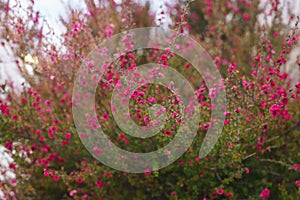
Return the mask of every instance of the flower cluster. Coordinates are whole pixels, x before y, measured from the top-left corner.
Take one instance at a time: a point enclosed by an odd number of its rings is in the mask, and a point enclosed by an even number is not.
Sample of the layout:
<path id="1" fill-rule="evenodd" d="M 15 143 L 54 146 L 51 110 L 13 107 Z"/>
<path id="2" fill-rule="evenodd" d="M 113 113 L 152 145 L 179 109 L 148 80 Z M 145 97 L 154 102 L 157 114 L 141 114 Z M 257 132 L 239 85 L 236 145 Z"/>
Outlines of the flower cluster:
<path id="1" fill-rule="evenodd" d="M 99 41 L 105 41 L 114 34 L 132 28 L 153 26 L 157 21 L 149 3 L 141 4 L 129 0 L 120 2 L 109 0 L 102 4 L 91 0 L 84 1 L 86 9 L 69 11 L 69 16 L 61 22 L 66 31 L 61 36 L 61 44 L 57 45 L 53 40 L 55 32 L 35 9 L 34 0 L 22 16 L 17 10 L 23 8 L 4 0 L 0 0 L 1 48 L 9 48 L 15 57 L 11 65 L 16 66 L 24 78 L 24 83 L 18 87 L 11 82 L 1 82 L 0 117 L 1 144 L 5 147 L 5 152 L 13 158 L 1 174 L 14 173 L 15 177 L 7 177 L 0 185 L 0 189 L 4 194 L 1 199 L 43 198 L 52 199 L 104 199 L 108 198 L 119 199 L 223 199 L 244 199 L 250 197 L 256 199 L 294 199 L 300 194 L 299 165 L 300 161 L 297 156 L 299 147 L 300 85 L 299 80 L 291 80 L 286 64 L 293 49 L 297 46 L 300 34 L 297 28 L 300 19 L 291 14 L 288 24 L 281 19 L 281 0 L 268 1 L 262 10 L 259 1 L 239 0 L 225 0 L 187 1 L 187 5 L 168 3 L 157 10 L 159 25 L 178 30 L 178 37 L 188 33 L 207 50 L 222 75 L 224 84 L 214 84 L 213 88 L 208 89 L 202 75 L 193 68 L 192 64 L 171 52 L 171 48 L 161 49 L 156 48 L 139 51 L 122 52 L 113 63 L 105 63 L 102 67 L 102 78 L 98 83 L 95 100 L 96 117 L 86 115 L 85 122 L 86 132 L 77 133 L 72 116 L 72 94 L 75 75 L 83 63 L 97 74 L 96 65 L 89 57 L 89 53 L 97 46 Z M 197 135 L 193 144 L 178 161 L 159 171 L 152 171 L 146 167 L 142 174 L 131 174 L 114 170 L 97 162 L 89 153 L 100 156 L 106 151 L 100 146 L 94 145 L 90 153 L 86 150 L 79 139 L 89 138 L 88 130 L 98 130 L 100 125 L 109 139 L 119 147 L 129 151 L 147 153 L 158 149 L 172 141 L 184 119 L 183 115 L 192 116 L 196 103 L 201 104 Z M 145 63 L 155 63 L 159 66 L 148 75 L 152 77 L 163 77 L 162 69 L 174 68 L 193 86 L 195 98 L 190 98 L 186 110 L 181 110 L 181 98 L 173 94 L 177 89 L 185 92 L 185 88 L 175 88 L 171 82 L 168 87 L 152 84 L 143 84 L 130 94 L 130 89 L 122 91 L 122 106 L 129 104 L 129 115 L 122 120 L 132 120 L 136 124 L 145 128 L 154 127 L 162 121 L 154 119 L 165 116 L 166 123 L 158 134 L 146 140 L 129 136 L 114 121 L 110 99 L 114 88 L 122 88 L 121 77 L 129 73 L 134 74 L 139 65 Z M 227 105 L 223 107 L 222 114 L 226 117 L 221 138 L 208 156 L 200 159 L 197 155 L 203 138 L 214 122 L 211 113 L 217 107 L 210 102 L 217 97 L 220 90 L 225 90 L 227 95 Z M 129 38 L 124 38 L 119 41 L 123 46 L 130 50 L 134 44 Z M 268 18 L 272 15 L 274 24 L 265 27 L 260 20 L 261 16 Z M 156 104 L 164 105 L 153 113 L 148 108 Z M 29 63 L 25 56 L 30 54 L 34 61 Z M 29 65 L 33 69 L 33 75 L 26 70 Z M 172 151 L 165 151 L 166 156 L 172 155 Z M 296 65 L 300 66 L 299 56 Z M 129 95 L 129 102 L 125 99 Z"/>

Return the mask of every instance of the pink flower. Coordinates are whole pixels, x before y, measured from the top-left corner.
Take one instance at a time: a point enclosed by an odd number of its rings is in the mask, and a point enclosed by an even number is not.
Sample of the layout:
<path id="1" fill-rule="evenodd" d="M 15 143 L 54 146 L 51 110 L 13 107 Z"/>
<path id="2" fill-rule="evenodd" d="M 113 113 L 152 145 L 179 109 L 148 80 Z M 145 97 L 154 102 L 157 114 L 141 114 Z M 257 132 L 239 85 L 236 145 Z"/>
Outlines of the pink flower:
<path id="1" fill-rule="evenodd" d="M 9 141 L 7 141 L 4 146 L 6 147 L 4 148 L 6 148 L 11 151 L 12 151 L 13 145 L 13 143 Z"/>
<path id="2" fill-rule="evenodd" d="M 289 167 L 289 171 L 290 170 L 300 169 L 300 164 L 295 164 L 291 167 Z"/>
<path id="3" fill-rule="evenodd" d="M 273 117 L 277 117 L 278 116 L 281 109 L 279 105 L 277 104 L 273 104 L 270 109 L 271 113 Z"/>
<path id="4" fill-rule="evenodd" d="M 266 108 L 266 103 L 265 102 L 261 102 L 260 105 L 261 108 L 264 109 Z"/>
<path id="5" fill-rule="evenodd" d="M 231 142 L 227 142 L 226 146 L 227 144 L 227 147 L 231 147 L 229 148 L 233 147 L 232 143 Z"/>
<path id="6" fill-rule="evenodd" d="M 48 130 L 48 136 L 49 138 L 53 138 L 53 132 L 54 132 L 51 128 L 49 129 Z"/>
<path id="7" fill-rule="evenodd" d="M 224 124 L 227 125 L 229 124 L 230 120 L 226 120 L 228 119 L 224 120 Z"/>
<path id="8" fill-rule="evenodd" d="M 57 181 L 61 178 L 57 175 L 54 175 L 53 178 L 54 181 Z"/>
<path id="9" fill-rule="evenodd" d="M 224 114 L 224 116 L 228 116 L 230 113 L 231 112 L 225 111 Z"/>
<path id="10" fill-rule="evenodd" d="M 108 120 L 108 114 L 103 114 L 102 116 L 103 120 Z"/>
<path id="11" fill-rule="evenodd" d="M 79 177 L 76 179 L 77 184 L 78 183 L 82 183 L 83 182 L 83 178 Z"/>
<path id="12" fill-rule="evenodd" d="M 170 135 L 171 137 L 172 132 L 170 130 L 166 130 L 164 133 L 165 135 L 169 137 Z"/>
<path id="13" fill-rule="evenodd" d="M 110 28 L 109 27 L 106 31 L 106 35 L 109 39 L 112 35 L 113 33 L 113 30 Z"/>
<path id="14" fill-rule="evenodd" d="M 147 176 L 151 175 L 151 171 L 149 169 L 145 169 L 144 172 L 145 175 Z"/>
<path id="15" fill-rule="evenodd" d="M 227 0 L 226 5 L 228 9 L 230 9 L 234 6 L 232 4 L 229 0 L 229 3 Z"/>
<path id="16" fill-rule="evenodd" d="M 24 98 L 22 98 L 21 101 L 22 104 L 25 104 L 27 100 Z"/>
<path id="17" fill-rule="evenodd" d="M 217 192 L 220 196 L 221 195 L 224 193 L 224 190 L 220 188 L 220 189 L 217 190 Z"/>
<path id="18" fill-rule="evenodd" d="M 206 131 L 209 129 L 210 125 L 211 124 L 207 123 L 203 125 L 203 129 Z"/>
<path id="19" fill-rule="evenodd" d="M 296 186 L 300 186 L 300 180 L 296 180 L 295 183 Z"/>
<path id="20" fill-rule="evenodd" d="M 15 164 L 11 163 L 9 164 L 9 168 L 15 170 Z"/>
<path id="21" fill-rule="evenodd" d="M 262 199 L 266 199 L 270 197 L 270 190 L 266 188 L 261 192 L 260 196 Z"/>
<path id="22" fill-rule="evenodd" d="M 176 191 L 172 191 L 171 194 L 172 196 L 176 196 L 177 194 L 177 192 Z"/>
<path id="23" fill-rule="evenodd" d="M 63 140 L 61 142 L 62 146 L 68 145 L 69 143 L 69 141 Z"/>
<path id="24" fill-rule="evenodd" d="M 13 179 L 10 181 L 11 185 L 15 185 L 16 184 L 16 180 L 14 179 Z"/>
<path id="25" fill-rule="evenodd" d="M 102 152 L 96 145 L 93 149 L 93 151 L 94 151 L 96 155 L 100 155 Z"/>
<path id="26" fill-rule="evenodd" d="M 216 193 L 212 192 L 211 196 L 213 197 L 211 198 L 216 198 L 217 197 Z"/>
<path id="27" fill-rule="evenodd" d="M 23 30 L 20 26 L 18 29 L 18 33 L 22 33 L 23 31 Z"/>
<path id="28" fill-rule="evenodd" d="M 71 134 L 70 133 L 66 133 L 65 136 L 66 139 L 70 139 L 71 138 Z"/>
<path id="29" fill-rule="evenodd" d="M 296 41 L 298 40 L 298 37 L 297 36 L 293 36 L 293 40 Z"/>
<path id="30" fill-rule="evenodd" d="M 46 104 L 44 105 L 50 106 L 53 104 L 48 100 L 47 99 L 44 103 Z"/>
<path id="31" fill-rule="evenodd" d="M 243 17 L 245 21 L 249 21 L 250 19 L 250 15 L 248 13 L 244 13 L 243 16 Z"/>
<path id="32" fill-rule="evenodd" d="M 77 190 L 74 190 L 70 191 L 69 195 L 72 196 L 77 193 Z"/>
<path id="33" fill-rule="evenodd" d="M 214 99 L 218 93 L 216 88 L 212 88 L 210 89 L 209 90 L 209 95 L 211 99 Z"/>
<path id="34" fill-rule="evenodd" d="M 61 122 L 58 120 L 53 120 L 54 125 L 55 124 L 59 124 Z"/>
<path id="35" fill-rule="evenodd" d="M 125 134 L 123 133 L 122 132 L 119 136 L 120 141 L 121 140 L 124 140 L 125 138 Z"/>
<path id="36" fill-rule="evenodd" d="M 148 103 L 154 103 L 155 101 L 154 97 L 149 97 L 148 99 Z"/>
<path id="37" fill-rule="evenodd" d="M 13 117 L 12 115 L 12 120 L 15 121 L 19 118 L 17 117 L 19 116 L 15 115 Z"/>
<path id="38" fill-rule="evenodd" d="M 256 61 L 260 61 L 261 59 L 260 55 L 258 55 L 253 59 Z"/>
<path id="39" fill-rule="evenodd" d="M 74 25 L 75 30 L 76 29 L 80 28 L 80 24 L 76 23 Z"/>
<path id="40" fill-rule="evenodd" d="M 134 54 L 130 53 L 128 55 L 129 58 L 133 59 L 134 58 Z"/>
<path id="41" fill-rule="evenodd" d="M 96 184 L 99 188 L 104 188 L 104 184 L 100 181 L 97 181 Z"/>
<path id="42" fill-rule="evenodd" d="M 230 198 L 233 197 L 233 193 L 229 192 L 226 192 L 225 195 L 226 196 Z"/>
<path id="43" fill-rule="evenodd" d="M 279 35 L 276 31 L 273 35 L 274 37 L 278 37 Z"/>
<path id="44" fill-rule="evenodd" d="M 46 177 L 50 176 L 50 174 L 46 169 L 44 172 L 44 176 L 46 176 Z"/>
<path id="45" fill-rule="evenodd" d="M 250 172 L 249 168 L 246 167 L 245 170 L 246 174 L 249 174 Z"/>
<path id="46" fill-rule="evenodd" d="M 63 87 L 60 83 L 57 87 L 58 90 L 62 90 L 63 88 Z"/>
<path id="47" fill-rule="evenodd" d="M 40 136 L 39 139 L 40 142 L 43 142 L 44 140 L 44 136 Z"/>

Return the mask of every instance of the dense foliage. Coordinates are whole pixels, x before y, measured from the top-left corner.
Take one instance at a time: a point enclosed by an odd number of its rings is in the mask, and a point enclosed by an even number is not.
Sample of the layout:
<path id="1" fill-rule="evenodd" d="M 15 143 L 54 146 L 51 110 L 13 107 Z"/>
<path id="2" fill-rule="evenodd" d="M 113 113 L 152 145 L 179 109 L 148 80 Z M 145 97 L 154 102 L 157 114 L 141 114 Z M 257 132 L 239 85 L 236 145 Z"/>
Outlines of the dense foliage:
<path id="1" fill-rule="evenodd" d="M 300 35 L 298 28 L 299 16 L 289 11 L 287 20 L 283 13 L 283 0 L 262 1 L 234 0 L 201 0 L 172 3 L 156 9 L 154 14 L 150 7 L 150 3 L 140 4 L 130 1 L 116 3 L 112 0 L 84 0 L 85 8 L 78 10 L 69 9 L 68 18 L 60 19 L 66 31 L 58 37 L 38 11 L 34 10 L 34 1 L 26 8 L 15 5 L 9 1 L 0 0 L 0 39 L 2 48 L 12 49 L 14 60 L 10 65 L 16 65 L 25 80 L 20 88 L 11 80 L 2 84 L 0 90 L 4 97 L 0 101 L 0 141 L 13 160 L 8 167 L 0 170 L 4 176 L 9 172 L 13 172 L 17 177 L 4 179 L 0 184 L 0 189 L 5 193 L 3 199 L 227 199 L 297 199 L 300 195 L 300 156 L 299 152 L 300 124 L 300 82 L 289 77 L 286 64 L 293 49 L 297 46 Z M 106 133 L 117 145 L 130 151 L 141 152 L 151 151 L 168 143 L 176 132 L 178 121 L 178 114 L 170 113 L 167 126 L 156 136 L 149 141 L 129 137 L 118 128 L 111 113 L 110 103 L 109 99 L 120 75 L 113 66 L 120 65 L 125 69 L 152 62 L 175 68 L 194 86 L 197 97 L 202 106 L 197 138 L 189 149 L 178 161 L 163 169 L 153 172 L 146 171 L 142 174 L 133 174 L 117 171 L 103 165 L 91 156 L 82 144 L 75 128 L 72 116 L 72 92 L 74 79 L 77 71 L 87 56 L 100 42 L 119 32 L 138 27 L 156 26 L 157 25 L 175 30 L 180 34 L 189 34 L 208 51 L 219 69 L 224 81 L 227 98 L 227 110 L 223 113 L 226 117 L 224 129 L 217 144 L 207 157 L 201 159 L 197 157 L 201 142 L 210 124 L 210 112 L 213 107 L 210 102 L 211 92 L 207 90 L 200 74 L 196 73 L 186 61 L 166 51 L 158 50 L 146 50 L 143 55 L 133 52 L 121 56 L 107 72 L 112 84 L 99 82 L 96 98 L 98 119 Z M 145 108 L 156 102 L 168 104 L 175 101 L 166 88 L 149 84 L 145 87 L 141 87 L 133 97 L 130 106 L 131 114 L 137 124 L 142 125 L 149 122 L 149 114 Z M 293 67 L 300 67 L 300 56 Z M 60 44 L 52 38 L 60 37 Z M 33 73 L 27 70 L 32 67 Z"/>

